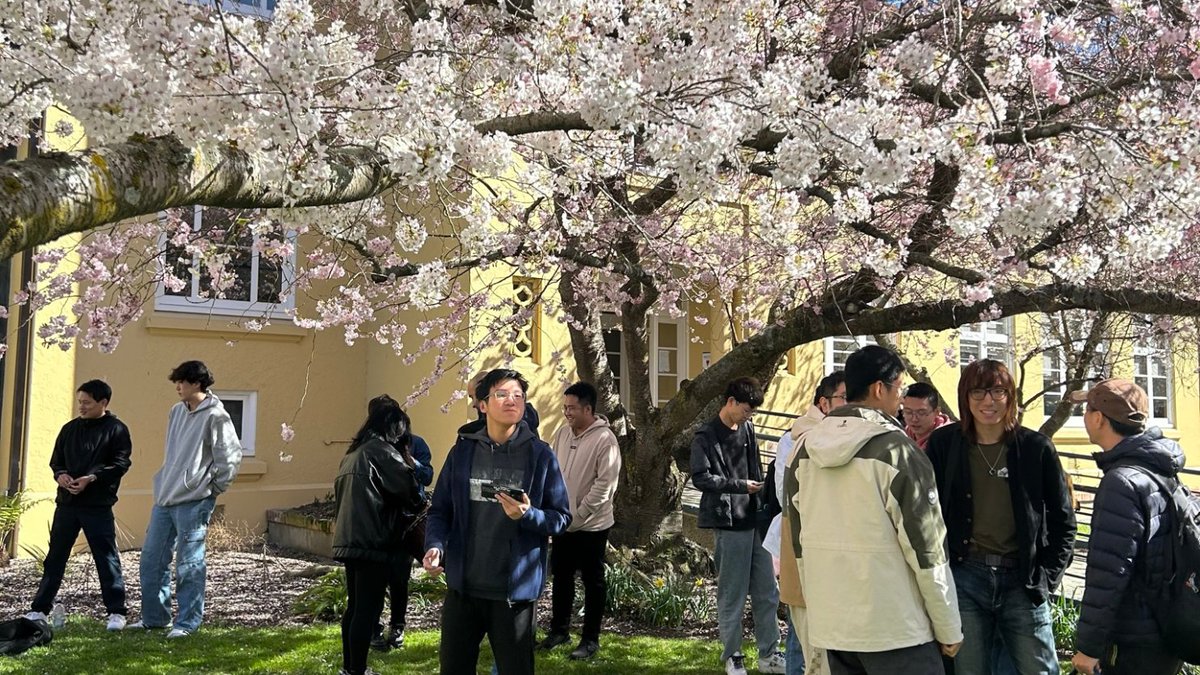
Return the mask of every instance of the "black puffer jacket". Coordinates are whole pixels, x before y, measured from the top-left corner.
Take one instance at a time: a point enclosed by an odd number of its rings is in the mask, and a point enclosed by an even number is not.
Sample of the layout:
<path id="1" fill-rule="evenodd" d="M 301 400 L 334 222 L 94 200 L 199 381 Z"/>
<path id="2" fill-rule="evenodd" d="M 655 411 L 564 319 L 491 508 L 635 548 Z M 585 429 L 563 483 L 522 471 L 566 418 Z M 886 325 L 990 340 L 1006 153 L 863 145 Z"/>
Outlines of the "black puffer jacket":
<path id="1" fill-rule="evenodd" d="M 1027 595 L 1034 604 L 1041 605 L 1057 585 L 1071 560 L 1076 524 L 1063 470 L 1052 442 L 1044 434 L 1019 426 L 1006 442 L 1006 466 L 1017 536 L 1019 564 Z M 972 532 L 973 505 L 968 453 L 971 446 L 958 423 L 935 430 L 928 441 L 927 452 L 935 470 L 952 565 L 963 560 L 968 554 Z"/>
<path id="2" fill-rule="evenodd" d="M 402 514 L 414 512 L 423 505 L 415 472 L 392 445 L 381 439 L 373 438 L 352 449 L 342 460 L 334 486 L 336 517 L 333 544 L 334 558 L 340 560 L 357 560 L 386 561 L 400 549 L 402 532 L 398 530 Z"/>
<path id="3" fill-rule="evenodd" d="M 1085 590 L 1077 629 L 1076 650 L 1090 656 L 1101 657 L 1111 643 L 1154 643 L 1159 641 L 1158 630 L 1146 600 L 1148 590 L 1162 587 L 1167 543 L 1164 535 L 1169 530 L 1171 513 L 1167 506 L 1167 498 L 1151 479 L 1131 466 L 1140 466 L 1164 476 L 1175 476 L 1184 464 L 1184 453 L 1178 444 L 1163 437 L 1156 427 L 1126 439 L 1108 451 L 1094 454 L 1098 465 L 1104 473 L 1095 499 L 1088 553 Z"/>
<path id="4" fill-rule="evenodd" d="M 50 461 L 50 466 L 55 476 L 65 473 L 74 478 L 95 474 L 96 480 L 76 496 L 60 486 L 57 490 L 56 503 L 66 506 L 112 506 L 118 499 L 117 495 L 122 478 L 131 466 L 131 439 L 127 426 L 109 411 L 96 419 L 76 418 L 65 424 L 59 432 Z"/>

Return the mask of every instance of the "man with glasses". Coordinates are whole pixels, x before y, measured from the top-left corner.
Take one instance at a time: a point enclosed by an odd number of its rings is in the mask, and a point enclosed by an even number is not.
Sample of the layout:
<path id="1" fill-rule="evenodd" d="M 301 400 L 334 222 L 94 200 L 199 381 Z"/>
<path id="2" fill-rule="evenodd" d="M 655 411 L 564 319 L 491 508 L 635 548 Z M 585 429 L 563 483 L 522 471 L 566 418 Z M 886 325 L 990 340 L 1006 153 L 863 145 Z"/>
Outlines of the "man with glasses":
<path id="1" fill-rule="evenodd" d="M 713 529 L 715 544 L 714 556 L 718 574 L 717 585 L 718 630 L 723 647 L 721 658 L 727 675 L 746 675 L 741 647 L 743 636 L 742 621 L 748 592 L 751 599 L 760 673 L 785 673 L 785 659 L 778 650 L 779 632 L 777 621 L 778 591 L 771 559 L 757 531 L 758 494 L 763 488 L 763 475 L 757 440 L 751 418 L 763 401 L 763 389 L 755 378 L 743 377 L 731 381 L 726 388 L 723 405 L 714 419 L 697 429 L 691 444 L 690 465 L 692 483 L 702 493 L 698 516 L 698 527 Z"/>
<path id="2" fill-rule="evenodd" d="M 930 436 L 934 430 L 950 423 L 950 419 L 940 408 L 941 401 L 938 391 L 931 384 L 924 382 L 916 382 L 909 386 L 905 392 L 902 407 L 902 413 L 906 433 L 920 449 L 925 450 Z"/>
<path id="3" fill-rule="evenodd" d="M 831 674 L 929 675 L 943 672 L 941 655 L 954 656 L 963 641 L 954 587 L 945 551 L 946 530 L 938 506 L 938 495 L 931 463 L 904 433 L 895 417 L 901 405 L 903 363 L 893 351 L 871 344 L 848 356 L 845 368 L 847 405 L 835 409 L 811 430 L 795 450 L 794 470 L 785 475 L 785 502 L 791 527 L 788 535 L 794 548 L 808 611 L 809 636 L 814 646 L 826 649 Z"/>
<path id="4" fill-rule="evenodd" d="M 427 524 L 424 569 L 434 576 L 446 571 L 448 587 L 441 618 L 440 671 L 443 675 L 475 674 L 482 637 L 488 636 L 500 675 L 524 675 L 534 673 L 534 605 L 544 585 L 549 536 L 564 533 L 571 520 L 567 491 L 554 453 L 546 443 L 536 438 L 523 420 L 528 381 L 512 369 L 495 369 L 482 378 L 475 393 L 486 425 L 480 430 L 475 422 L 463 427 L 438 476 Z"/>

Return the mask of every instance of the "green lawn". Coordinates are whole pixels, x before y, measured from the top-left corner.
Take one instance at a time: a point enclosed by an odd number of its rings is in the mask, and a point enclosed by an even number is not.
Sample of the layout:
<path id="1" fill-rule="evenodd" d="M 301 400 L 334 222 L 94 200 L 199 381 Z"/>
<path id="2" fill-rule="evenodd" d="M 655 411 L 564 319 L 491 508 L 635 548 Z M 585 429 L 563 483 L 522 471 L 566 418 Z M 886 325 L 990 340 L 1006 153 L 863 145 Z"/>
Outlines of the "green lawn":
<path id="1" fill-rule="evenodd" d="M 330 625 L 302 627 L 248 629 L 206 626 L 189 638 L 167 641 L 161 631 L 129 631 L 108 634 L 100 621 L 72 616 L 65 631 L 48 646 L 33 649 L 17 657 L 0 657 L 0 674 L 59 674 L 69 673 L 172 674 L 220 673 L 333 674 L 340 668 L 340 639 L 338 627 Z M 604 635 L 602 650 L 592 662 L 577 663 L 565 659 L 570 648 L 561 648 L 550 654 L 538 653 L 538 672 L 554 674 L 586 673 L 591 674 L 646 673 L 651 675 L 719 673 L 719 646 L 713 641 Z M 437 631 L 407 633 L 404 649 L 386 654 L 371 653 L 369 665 L 382 674 L 437 674 Z M 490 668 L 490 657 L 483 658 L 479 673 L 486 674 Z"/>

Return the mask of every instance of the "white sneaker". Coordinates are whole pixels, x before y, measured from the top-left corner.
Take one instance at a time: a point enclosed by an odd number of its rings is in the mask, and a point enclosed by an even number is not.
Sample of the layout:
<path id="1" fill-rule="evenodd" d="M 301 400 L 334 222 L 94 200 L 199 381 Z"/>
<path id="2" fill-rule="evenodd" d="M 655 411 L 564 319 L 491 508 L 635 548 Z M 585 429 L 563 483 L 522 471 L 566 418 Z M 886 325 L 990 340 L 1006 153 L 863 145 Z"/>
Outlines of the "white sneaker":
<path id="1" fill-rule="evenodd" d="M 178 628 L 173 628 L 167 633 L 166 638 L 171 639 L 182 638 L 186 637 L 190 635 L 190 631 L 184 629 Z"/>
<path id="2" fill-rule="evenodd" d="M 118 631 L 123 630 L 126 626 L 126 616 L 119 614 L 109 614 L 107 618 L 108 619 L 106 629 L 109 631 Z"/>
<path id="3" fill-rule="evenodd" d="M 34 611 L 32 611 L 23 616 L 28 620 L 48 622 L 48 618 L 45 613 Z"/>
<path id="4" fill-rule="evenodd" d="M 725 671 L 726 675 L 747 675 L 744 663 L 744 655 L 740 653 L 736 653 L 725 661 Z"/>
<path id="5" fill-rule="evenodd" d="M 783 653 L 777 651 L 765 658 L 760 657 L 758 660 L 758 673 L 782 674 L 786 673 L 786 659 Z"/>
<path id="6" fill-rule="evenodd" d="M 143 620 L 139 619 L 139 620 L 126 626 L 127 629 L 150 630 L 156 630 L 168 628 L 168 626 L 149 626 L 145 624 Z"/>

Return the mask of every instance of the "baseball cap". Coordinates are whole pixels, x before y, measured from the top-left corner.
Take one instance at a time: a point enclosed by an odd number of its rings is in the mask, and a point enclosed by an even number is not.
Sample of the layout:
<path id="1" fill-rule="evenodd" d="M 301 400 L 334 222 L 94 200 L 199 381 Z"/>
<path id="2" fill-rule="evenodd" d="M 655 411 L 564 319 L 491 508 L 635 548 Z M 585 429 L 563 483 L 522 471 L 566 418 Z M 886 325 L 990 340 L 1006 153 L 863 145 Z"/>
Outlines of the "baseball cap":
<path id="1" fill-rule="evenodd" d="M 1149 403 L 1147 395 L 1143 389 L 1135 383 L 1127 379 L 1111 378 L 1096 383 L 1089 390 L 1072 392 L 1069 398 L 1074 403 L 1087 403 L 1091 408 L 1099 411 L 1111 420 L 1134 427 L 1140 430 L 1144 429 L 1149 416 Z"/>

